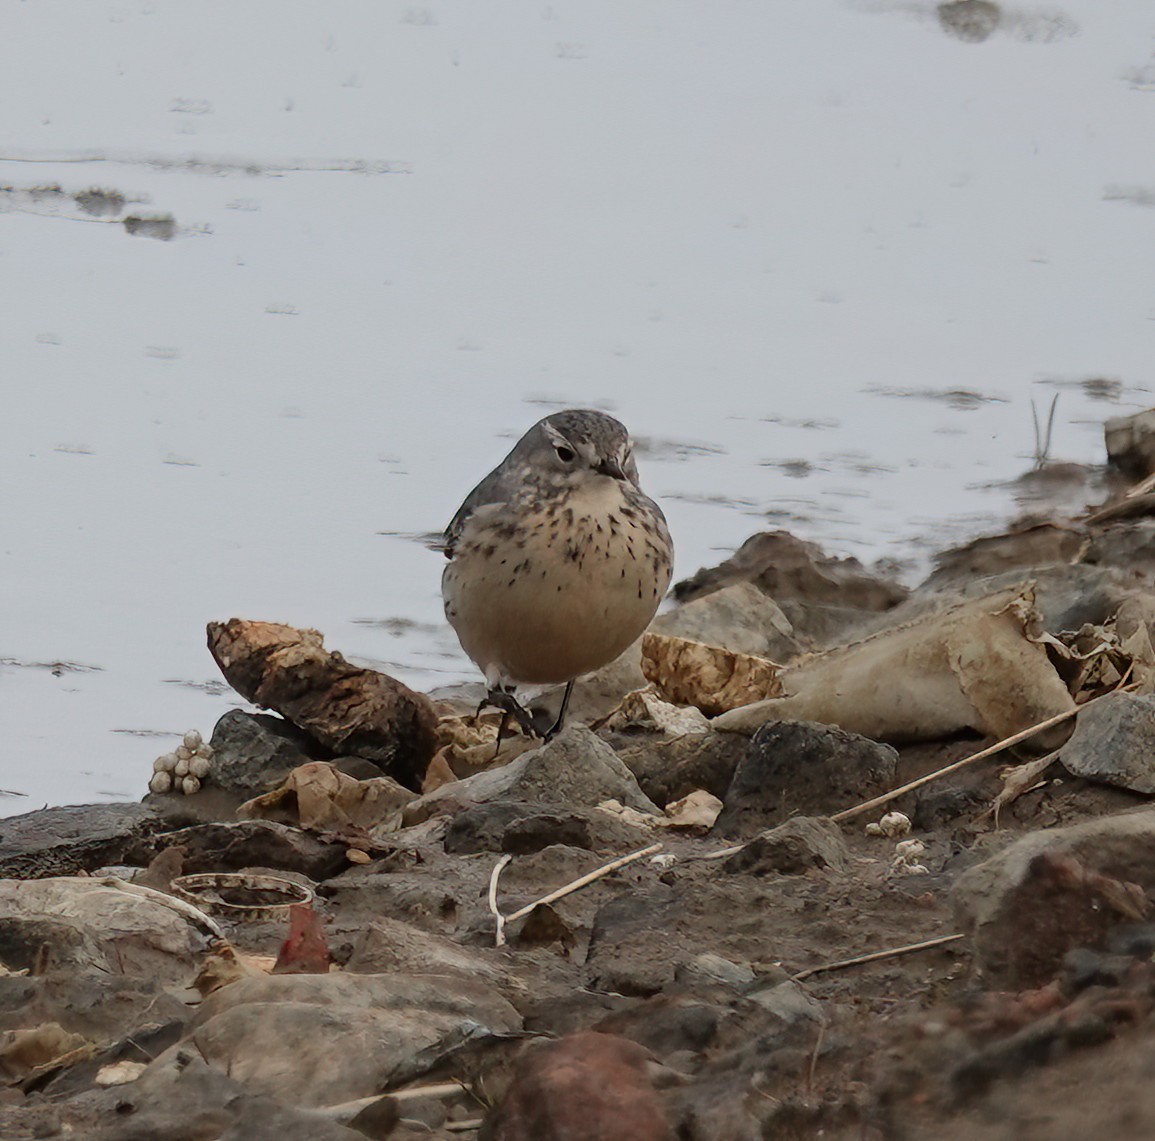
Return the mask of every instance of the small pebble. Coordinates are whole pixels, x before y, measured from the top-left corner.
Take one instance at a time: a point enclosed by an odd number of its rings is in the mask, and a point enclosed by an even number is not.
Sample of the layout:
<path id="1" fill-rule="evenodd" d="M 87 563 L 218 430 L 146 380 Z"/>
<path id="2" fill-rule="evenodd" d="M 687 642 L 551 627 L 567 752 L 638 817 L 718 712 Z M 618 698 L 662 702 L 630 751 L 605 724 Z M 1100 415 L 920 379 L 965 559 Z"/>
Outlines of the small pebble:
<path id="1" fill-rule="evenodd" d="M 202 780 L 209 775 L 211 768 L 209 760 L 201 755 L 197 754 L 188 762 L 189 772 L 192 776 Z"/>
<path id="2" fill-rule="evenodd" d="M 176 765 L 177 759 L 175 753 L 167 753 L 157 758 L 154 764 L 154 771 L 161 771 L 172 772 Z"/>
<path id="3" fill-rule="evenodd" d="M 201 781 L 194 776 L 189 775 L 184 777 L 181 783 L 181 790 L 186 796 L 195 794 L 201 789 Z"/>
<path id="4" fill-rule="evenodd" d="M 197 751 L 200 756 L 210 761 L 214 755 L 214 751 L 211 745 L 203 743 L 198 747 Z"/>
<path id="5" fill-rule="evenodd" d="M 677 861 L 677 856 L 671 853 L 659 853 L 650 858 L 649 863 L 654 867 L 663 870 L 673 866 Z"/>
<path id="6" fill-rule="evenodd" d="M 181 778 L 188 776 L 190 771 L 190 760 L 186 758 L 178 758 L 174 767 L 173 772 L 176 777 Z"/>
<path id="7" fill-rule="evenodd" d="M 193 751 L 186 746 L 182 745 L 175 750 L 175 754 L 179 760 L 187 760 L 191 758 Z"/>
<path id="8" fill-rule="evenodd" d="M 345 854 L 347 859 L 350 863 L 357 864 L 366 864 L 372 861 L 368 853 L 362 850 L 354 848 L 349 848 Z"/>
<path id="9" fill-rule="evenodd" d="M 895 839 L 907 835 L 911 832 L 912 826 L 910 818 L 903 813 L 895 811 L 884 814 L 879 823 L 882 832 L 887 836 Z"/>
<path id="10" fill-rule="evenodd" d="M 171 791 L 173 783 L 172 775 L 167 770 L 159 770 L 154 773 L 149 783 L 149 788 L 152 793 L 166 793 Z"/>
<path id="11" fill-rule="evenodd" d="M 184 746 L 191 751 L 199 749 L 203 742 L 200 732 L 194 729 L 184 734 L 183 741 Z"/>

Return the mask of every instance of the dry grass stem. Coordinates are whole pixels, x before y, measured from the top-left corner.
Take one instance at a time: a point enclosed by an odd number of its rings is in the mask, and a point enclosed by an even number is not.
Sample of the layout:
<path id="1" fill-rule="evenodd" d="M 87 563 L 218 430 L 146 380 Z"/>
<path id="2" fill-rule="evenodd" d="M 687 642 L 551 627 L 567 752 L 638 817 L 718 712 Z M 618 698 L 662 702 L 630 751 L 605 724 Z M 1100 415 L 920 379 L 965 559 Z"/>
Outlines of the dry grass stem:
<path id="1" fill-rule="evenodd" d="M 816 974 L 841 969 L 852 966 L 888 959 L 945 945 L 964 938 L 963 934 L 958 933 L 886 950 L 862 955 L 808 968 L 791 976 L 791 981 L 801 981 Z"/>
<path id="2" fill-rule="evenodd" d="M 837 823 L 851 819 L 980 760 L 985 759 L 1074 717 L 1080 712 L 1109 694 L 1102 694 L 1082 704 L 1029 727 L 969 756 L 872 799 L 832 815 L 830 819 Z M 1121 686 L 1109 692 L 1113 693 L 1131 690 L 1131 686 Z"/>
<path id="3" fill-rule="evenodd" d="M 512 922 L 527 915 L 537 906 L 549 904 L 572 893 L 605 876 L 637 860 L 658 852 L 663 848 L 663 843 L 657 843 L 618 858 L 590 872 L 523 907 L 506 918 L 506 922 Z"/>

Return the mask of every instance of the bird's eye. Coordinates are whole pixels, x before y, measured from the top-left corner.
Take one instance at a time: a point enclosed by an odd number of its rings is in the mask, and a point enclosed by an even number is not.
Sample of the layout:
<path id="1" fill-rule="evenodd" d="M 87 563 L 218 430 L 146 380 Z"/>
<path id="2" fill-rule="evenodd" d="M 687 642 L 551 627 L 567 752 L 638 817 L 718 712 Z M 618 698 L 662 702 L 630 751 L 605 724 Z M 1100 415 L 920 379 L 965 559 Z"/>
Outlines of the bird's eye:
<path id="1" fill-rule="evenodd" d="M 555 451 L 559 459 L 564 463 L 570 463 L 575 459 L 575 455 L 574 451 L 567 447 L 560 445 L 556 445 Z"/>

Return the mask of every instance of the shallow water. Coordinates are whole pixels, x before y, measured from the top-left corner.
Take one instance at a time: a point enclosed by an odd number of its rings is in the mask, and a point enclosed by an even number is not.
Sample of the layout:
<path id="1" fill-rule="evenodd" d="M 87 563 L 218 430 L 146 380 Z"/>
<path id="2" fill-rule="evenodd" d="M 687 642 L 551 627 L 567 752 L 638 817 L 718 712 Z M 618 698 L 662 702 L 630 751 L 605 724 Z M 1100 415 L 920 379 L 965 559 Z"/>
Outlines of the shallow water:
<path id="1" fill-rule="evenodd" d="M 534 419 L 567 404 L 611 408 L 640 437 L 643 484 L 668 510 L 682 576 L 725 555 L 754 530 L 779 525 L 865 560 L 896 559 L 917 579 L 931 550 L 989 527 L 1015 509 L 1006 482 L 1032 466 L 1032 400 L 1042 415 L 1059 392 L 1051 457 L 1092 463 L 1102 458 L 1102 419 L 1149 405 L 1155 326 L 1149 255 L 1155 224 L 1155 12 L 1145 0 L 1009 9 L 981 43 L 948 33 L 931 4 L 740 1 L 710 10 L 684 0 L 400 5 L 93 0 L 59 21 L 55 6 L 35 0 L 12 9 L 0 53 L 8 88 L 0 150 L 0 351 L 3 361 L 0 480 L 6 496 L 0 563 L 0 789 L 0 811 L 141 794 L 153 756 L 235 703 L 204 649 L 204 623 L 236 615 L 318 627 L 331 646 L 423 687 L 471 675 L 439 613 L 440 558 L 414 538 L 441 529 L 466 493 Z"/>

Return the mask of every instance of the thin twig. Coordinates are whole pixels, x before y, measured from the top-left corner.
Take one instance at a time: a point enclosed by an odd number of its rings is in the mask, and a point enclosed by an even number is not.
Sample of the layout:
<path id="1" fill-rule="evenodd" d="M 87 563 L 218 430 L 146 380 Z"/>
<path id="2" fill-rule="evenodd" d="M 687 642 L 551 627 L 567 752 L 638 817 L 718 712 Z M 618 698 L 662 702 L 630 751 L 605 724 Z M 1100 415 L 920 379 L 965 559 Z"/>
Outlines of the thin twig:
<path id="1" fill-rule="evenodd" d="M 808 1094 L 812 1092 L 819 1055 L 823 1044 L 826 1028 L 826 1022 L 822 1021 L 819 1025 L 816 1043 L 812 1052 L 807 1076 L 806 1091 Z"/>
<path id="2" fill-rule="evenodd" d="M 499 860 L 493 869 L 490 878 L 488 893 L 488 908 L 495 917 L 495 946 L 499 947 L 505 945 L 505 938 L 504 929 L 506 920 L 497 906 L 497 886 L 501 873 L 512 859 L 512 855 L 506 853 Z"/>
<path id="3" fill-rule="evenodd" d="M 537 906 L 549 904 L 572 893 L 593 882 L 637 860 L 658 852 L 664 847 L 661 842 L 649 846 L 618 858 L 525 906 L 506 918 L 506 922 L 512 922 L 527 915 Z"/>
<path id="4" fill-rule="evenodd" d="M 801 981 L 816 974 L 900 956 L 945 945 L 964 938 L 965 934 L 958 933 L 886 950 L 862 955 L 808 968 L 791 976 L 789 981 Z"/>
<path id="5" fill-rule="evenodd" d="M 832 815 L 830 819 L 836 823 L 853 818 L 964 767 L 991 756 L 1076 716 L 1080 712 L 1112 693 L 1130 691 L 1131 686 L 1117 688 L 1027 728 L 960 760 L 872 799 Z"/>

